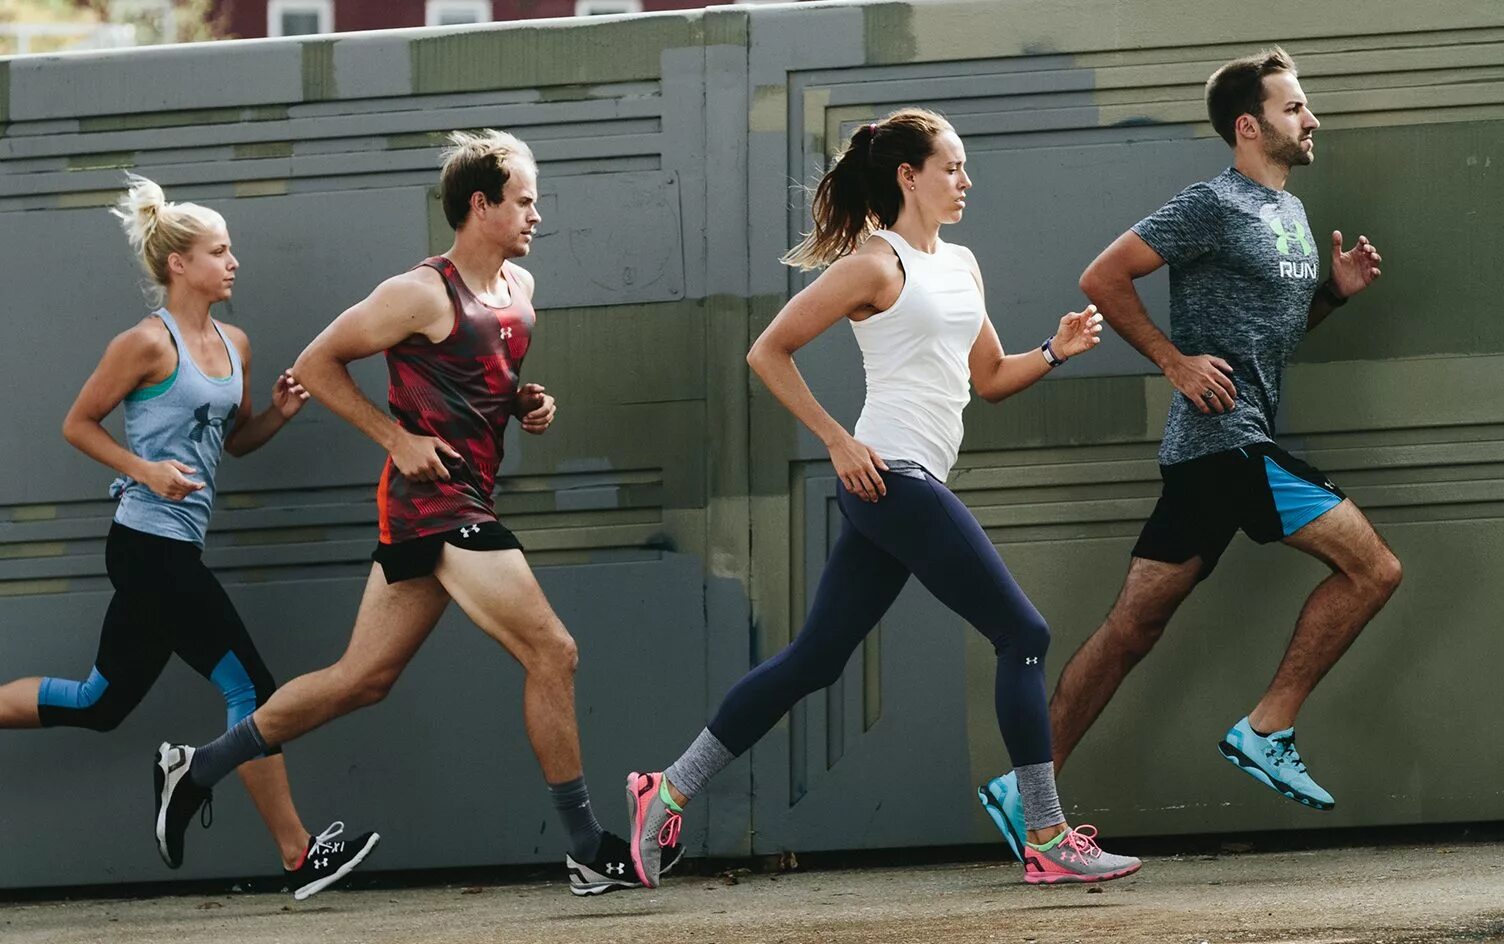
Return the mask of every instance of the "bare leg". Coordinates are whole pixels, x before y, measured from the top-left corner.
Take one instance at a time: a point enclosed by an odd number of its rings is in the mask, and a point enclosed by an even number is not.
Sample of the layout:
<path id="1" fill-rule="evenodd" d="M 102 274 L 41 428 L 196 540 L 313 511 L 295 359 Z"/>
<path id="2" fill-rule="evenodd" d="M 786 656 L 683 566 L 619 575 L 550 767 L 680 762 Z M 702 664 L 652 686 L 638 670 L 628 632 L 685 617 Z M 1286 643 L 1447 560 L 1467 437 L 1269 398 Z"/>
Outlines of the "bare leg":
<path id="1" fill-rule="evenodd" d="M 305 852 L 311 835 L 300 819 L 291 797 L 284 755 L 277 754 L 243 763 L 237 771 L 259 813 L 277 845 L 284 867 L 288 869 L 295 868 Z"/>
<path id="2" fill-rule="evenodd" d="M 254 713 L 255 725 L 269 745 L 281 745 L 355 709 L 381 701 L 434 627 L 450 599 L 436 579 L 427 576 L 388 585 L 378 565 L 373 566 L 347 650 L 333 666 L 295 678 L 282 687 Z"/>
<path id="3" fill-rule="evenodd" d="M 41 727 L 38 709 L 38 696 L 42 679 L 38 676 L 13 681 L 0 687 L 0 729 L 33 729 Z"/>
<path id="4" fill-rule="evenodd" d="M 525 670 L 524 719 L 526 731 L 547 783 L 563 784 L 583 775 L 574 699 L 574 674 L 578 661 L 576 644 L 543 595 L 521 551 L 470 551 L 446 544 L 435 575 L 446 591 L 477 626 L 501 643 Z"/>
<path id="5" fill-rule="evenodd" d="M 1249 724 L 1258 732 L 1268 733 L 1292 726 L 1304 701 L 1398 587 L 1402 576 L 1401 564 L 1350 499 L 1345 501 L 1285 539 L 1285 543 L 1323 561 L 1333 570 L 1307 598 L 1287 650 L 1266 693 L 1249 716 Z"/>
<path id="6" fill-rule="evenodd" d="M 1129 672 L 1154 647 L 1174 613 L 1194 588 L 1201 565 L 1199 556 L 1178 565 L 1134 557 L 1119 596 L 1101 627 L 1082 644 L 1063 669 L 1050 703 L 1053 758 L 1057 774 Z"/>

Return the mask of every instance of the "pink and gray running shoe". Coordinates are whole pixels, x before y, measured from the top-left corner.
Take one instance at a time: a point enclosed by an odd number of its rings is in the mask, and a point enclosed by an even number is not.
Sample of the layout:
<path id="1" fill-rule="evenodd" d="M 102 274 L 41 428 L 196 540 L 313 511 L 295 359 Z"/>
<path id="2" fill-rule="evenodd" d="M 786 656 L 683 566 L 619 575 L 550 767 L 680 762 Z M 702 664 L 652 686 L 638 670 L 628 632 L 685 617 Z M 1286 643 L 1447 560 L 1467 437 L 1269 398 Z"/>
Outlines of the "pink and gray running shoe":
<path id="1" fill-rule="evenodd" d="M 1128 876 L 1138 871 L 1143 863 L 1135 857 L 1119 856 L 1104 852 L 1096 842 L 1097 829 L 1090 824 L 1068 830 L 1043 848 L 1026 842 L 1024 853 L 1025 881 L 1030 884 L 1086 883 L 1107 881 Z"/>
<path id="2" fill-rule="evenodd" d="M 631 832 L 629 843 L 632 860 L 639 880 L 645 887 L 658 888 L 662 867 L 664 850 L 678 845 L 682 821 L 682 809 L 675 804 L 670 796 L 662 772 L 642 773 L 632 772 L 627 779 L 627 794 Z"/>

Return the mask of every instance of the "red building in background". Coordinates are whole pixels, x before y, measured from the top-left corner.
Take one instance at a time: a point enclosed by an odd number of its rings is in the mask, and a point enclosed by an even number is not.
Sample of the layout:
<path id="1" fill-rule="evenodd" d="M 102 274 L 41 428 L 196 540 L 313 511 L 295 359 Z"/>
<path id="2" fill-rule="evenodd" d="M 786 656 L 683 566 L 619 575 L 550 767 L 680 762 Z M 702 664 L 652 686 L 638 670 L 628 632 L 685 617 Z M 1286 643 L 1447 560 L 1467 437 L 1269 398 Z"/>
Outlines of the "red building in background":
<path id="1" fill-rule="evenodd" d="M 246 38 L 438 25 L 451 25 L 536 18 L 598 15 L 701 8 L 726 3 L 733 0 L 217 0 L 214 12 L 230 37 Z"/>

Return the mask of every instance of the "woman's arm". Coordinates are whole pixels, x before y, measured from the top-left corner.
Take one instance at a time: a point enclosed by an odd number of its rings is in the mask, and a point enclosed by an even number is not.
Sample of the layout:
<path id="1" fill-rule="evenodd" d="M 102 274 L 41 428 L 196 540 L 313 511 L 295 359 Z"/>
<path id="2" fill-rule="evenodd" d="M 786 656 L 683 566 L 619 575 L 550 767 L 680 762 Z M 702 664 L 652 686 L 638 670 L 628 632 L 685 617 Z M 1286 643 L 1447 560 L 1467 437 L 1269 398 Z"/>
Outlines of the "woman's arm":
<path id="1" fill-rule="evenodd" d="M 85 382 L 63 421 L 62 432 L 65 440 L 91 458 L 123 475 L 147 485 L 153 492 L 165 498 L 177 500 L 204 487 L 204 483 L 187 478 L 199 470 L 176 461 L 148 462 L 119 443 L 102 425 L 102 420 L 112 412 L 127 395 L 155 377 L 169 375 L 176 361 L 176 354 L 165 328 L 148 320 L 121 334 L 112 340 L 92 374 Z"/>
<path id="2" fill-rule="evenodd" d="M 989 402 L 995 403 L 1026 389 L 1054 368 L 1040 348 L 1032 348 L 1025 353 L 1006 355 L 991 319 L 985 318 L 969 355 L 969 366 L 972 383 L 978 395 Z M 1051 340 L 1051 350 L 1060 358 L 1065 359 L 1090 349 L 1100 342 L 1101 319 L 1093 305 L 1083 311 L 1069 313 L 1062 317 L 1057 331 Z M 956 247 L 964 253 L 980 292 L 985 293 L 981 274 L 973 254 L 962 247 Z"/>
<path id="3" fill-rule="evenodd" d="M 237 413 L 239 418 L 224 442 L 225 452 L 237 457 L 244 456 L 264 445 L 302 408 L 309 395 L 296 381 L 290 371 L 283 371 L 274 383 L 271 405 L 260 414 L 254 414 L 250 383 L 252 354 L 248 337 L 244 331 L 232 325 L 221 324 L 239 351 L 242 363 L 243 397 Z"/>
<path id="4" fill-rule="evenodd" d="M 816 400 L 794 362 L 793 354 L 842 318 L 885 309 L 902 289 L 902 275 L 894 260 L 875 252 L 859 252 L 836 262 L 806 288 L 789 301 L 753 345 L 747 356 L 748 364 L 778 400 L 827 447 L 839 478 L 851 493 L 872 502 L 886 493 L 879 471 L 887 469 L 880 456 L 851 436 Z"/>

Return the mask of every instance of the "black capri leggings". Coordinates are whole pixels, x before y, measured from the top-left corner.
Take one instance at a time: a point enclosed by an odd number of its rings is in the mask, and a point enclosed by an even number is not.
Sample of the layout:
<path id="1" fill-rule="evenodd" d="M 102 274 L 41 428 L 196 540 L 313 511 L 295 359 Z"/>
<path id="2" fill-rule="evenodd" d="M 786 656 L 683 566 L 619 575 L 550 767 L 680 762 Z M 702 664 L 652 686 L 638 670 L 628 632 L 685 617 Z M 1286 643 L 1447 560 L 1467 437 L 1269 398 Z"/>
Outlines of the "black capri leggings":
<path id="1" fill-rule="evenodd" d="M 113 523 L 106 544 L 107 573 L 115 590 L 103 623 L 95 664 L 86 681 L 44 677 L 38 695 L 38 711 L 43 726 L 67 726 L 112 731 L 142 701 L 174 652 L 223 692 L 229 727 L 250 714 L 276 690 L 274 682 L 227 594 L 202 560 L 202 549 L 192 543 L 149 534 Z"/>

